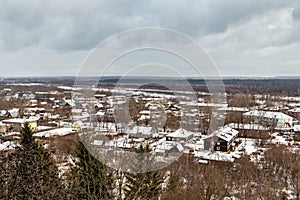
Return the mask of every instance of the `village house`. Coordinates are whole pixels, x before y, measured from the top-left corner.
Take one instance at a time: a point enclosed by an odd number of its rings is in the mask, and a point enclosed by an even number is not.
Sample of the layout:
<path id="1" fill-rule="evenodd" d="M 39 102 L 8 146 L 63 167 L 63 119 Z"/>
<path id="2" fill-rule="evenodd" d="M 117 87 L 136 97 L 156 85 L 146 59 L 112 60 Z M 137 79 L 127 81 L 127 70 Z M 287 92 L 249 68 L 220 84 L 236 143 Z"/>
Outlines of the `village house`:
<path id="1" fill-rule="evenodd" d="M 73 132 L 74 131 L 78 131 L 82 130 L 83 126 L 83 125 L 82 121 L 75 121 L 77 122 L 73 122 L 71 126 Z"/>
<path id="2" fill-rule="evenodd" d="M 276 128 L 278 129 L 289 128 L 293 126 L 293 117 L 290 116 L 281 112 L 263 111 L 256 110 L 252 110 L 243 114 L 244 120 L 250 123 L 254 123 L 262 125 L 268 127 Z"/>
<path id="3" fill-rule="evenodd" d="M 241 137 L 245 137 L 250 136 L 256 133 L 256 134 L 259 138 L 260 135 L 268 135 L 268 133 L 270 129 L 261 125 L 252 123 L 251 124 L 237 123 L 231 123 L 226 126 L 228 126 L 239 131 L 239 136 Z"/>
<path id="4" fill-rule="evenodd" d="M 184 129 L 181 128 L 177 130 L 176 131 L 166 135 L 166 141 L 174 141 L 178 142 L 183 141 L 185 142 L 193 138 L 193 133 Z"/>
<path id="5" fill-rule="evenodd" d="M 98 110 L 103 110 L 104 108 L 103 102 L 99 102 L 95 105 L 95 109 Z"/>
<path id="6" fill-rule="evenodd" d="M 35 116 L 37 114 L 41 114 L 45 112 L 45 108 L 41 108 L 37 107 L 33 108 L 31 107 L 29 108 L 25 108 L 24 111 L 23 115 L 28 116 Z"/>
<path id="7" fill-rule="evenodd" d="M 105 112 L 103 111 L 99 111 L 95 114 L 96 118 L 97 116 L 98 122 L 104 122 L 105 118 Z"/>
<path id="8" fill-rule="evenodd" d="M 153 148 L 154 152 L 159 155 L 164 155 L 166 153 L 177 153 L 182 152 L 184 151 L 184 147 L 178 142 L 164 142 L 157 145 L 157 146 Z"/>
<path id="9" fill-rule="evenodd" d="M 19 113 L 20 109 L 18 108 L 14 108 L 12 109 L 11 109 L 7 111 L 9 116 L 9 118 L 15 118 L 19 117 L 20 111 Z"/>
<path id="10" fill-rule="evenodd" d="M 139 118 L 138 120 L 141 121 L 146 121 L 151 119 L 151 111 L 149 110 L 143 110 L 139 112 L 140 117 Z M 146 122 L 145 123 L 146 125 Z"/>
<path id="11" fill-rule="evenodd" d="M 221 151 L 226 152 L 230 150 L 234 150 L 235 146 L 234 142 L 238 136 L 239 131 L 236 130 L 228 126 L 226 126 L 217 130 L 212 134 L 208 137 L 204 139 L 204 150 L 208 150 Z"/>
<path id="12" fill-rule="evenodd" d="M 129 137 L 134 138 L 151 138 L 155 136 L 155 129 L 154 131 L 153 127 L 147 126 L 135 126 L 130 130 L 129 131 Z"/>
<path id="13" fill-rule="evenodd" d="M 28 123 L 30 127 L 31 127 L 33 131 L 37 131 L 37 123 L 38 119 L 37 117 L 33 117 L 28 119 L 20 118 L 14 118 L 3 120 L 2 123 L 7 125 L 9 127 L 8 130 L 14 132 L 19 132 L 26 122 L 27 123 Z"/>

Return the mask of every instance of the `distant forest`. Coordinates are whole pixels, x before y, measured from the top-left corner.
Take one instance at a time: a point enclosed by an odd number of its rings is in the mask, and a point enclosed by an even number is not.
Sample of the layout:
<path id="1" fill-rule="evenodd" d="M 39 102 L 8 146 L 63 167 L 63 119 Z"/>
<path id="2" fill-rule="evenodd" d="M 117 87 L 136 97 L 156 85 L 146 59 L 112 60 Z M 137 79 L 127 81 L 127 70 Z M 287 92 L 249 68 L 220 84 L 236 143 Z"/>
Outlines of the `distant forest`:
<path id="1" fill-rule="evenodd" d="M 248 80 L 236 79 L 229 79 L 223 81 L 226 87 L 226 90 L 230 93 L 234 93 L 234 91 L 238 90 L 239 92 L 260 93 L 278 94 L 277 93 L 283 94 L 294 95 L 298 95 L 300 91 L 300 79 L 272 79 L 256 80 L 246 79 Z"/>
<path id="2" fill-rule="evenodd" d="M 255 93 L 266 94 L 275 94 L 296 95 L 300 94 L 300 78 L 283 78 L 265 79 L 259 78 L 240 79 L 224 79 L 223 82 L 225 86 L 226 92 L 231 93 L 239 93 L 239 92 L 255 94 Z M 89 82 L 94 83 L 97 81 L 97 77 L 80 77 L 80 80 L 74 76 L 64 76 L 60 77 L 32 77 L 10 78 L 0 78 L 0 84 L 15 83 L 38 83 L 53 84 L 70 86 L 74 85 L 75 81 L 84 81 L 87 85 Z M 122 82 L 128 86 L 140 83 L 147 82 L 155 83 L 157 80 L 157 78 L 151 78 L 130 77 L 126 78 L 122 78 Z M 197 91 L 208 92 L 204 79 L 198 79 L 192 78 L 194 79 L 187 79 L 187 80 L 193 87 Z M 99 82 L 99 86 L 106 87 L 112 87 L 118 82 L 120 77 L 103 77 Z M 154 85 L 148 84 L 142 88 L 159 89 L 166 89 L 165 87 L 153 84 Z M 185 82 L 186 80 L 181 80 L 174 78 L 169 78 L 165 80 L 169 82 L 174 82 L 179 85 Z"/>

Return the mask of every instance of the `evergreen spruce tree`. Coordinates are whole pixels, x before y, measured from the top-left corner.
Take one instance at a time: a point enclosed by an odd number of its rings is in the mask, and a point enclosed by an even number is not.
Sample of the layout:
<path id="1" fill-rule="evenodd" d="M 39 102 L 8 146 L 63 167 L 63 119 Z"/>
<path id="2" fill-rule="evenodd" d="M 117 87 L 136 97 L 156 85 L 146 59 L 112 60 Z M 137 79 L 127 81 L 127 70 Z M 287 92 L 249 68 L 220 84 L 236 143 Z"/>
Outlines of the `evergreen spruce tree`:
<path id="1" fill-rule="evenodd" d="M 125 175 L 126 179 L 125 198 L 128 200 L 132 200 L 153 199 L 157 199 L 160 197 L 161 193 L 161 185 L 163 182 L 163 175 L 158 171 L 149 171 L 151 172 L 139 173 L 126 173 Z M 137 151 L 138 155 L 138 161 L 136 167 L 138 169 L 142 169 L 147 172 L 148 163 L 152 162 L 153 157 L 150 154 L 151 150 L 148 144 L 144 147 L 141 144 Z"/>
<path id="2" fill-rule="evenodd" d="M 86 148 L 82 142 L 79 142 L 77 146 L 77 158 L 76 165 L 72 168 L 69 179 L 70 181 L 70 189 L 73 194 L 72 199 L 113 199 L 112 193 L 113 185 L 113 175 L 109 168 L 108 168 L 98 160 L 91 155 Z"/>
<path id="3" fill-rule="evenodd" d="M 61 183 L 58 177 L 58 170 L 53 159 L 46 149 L 45 149 L 36 142 L 33 136 L 33 132 L 30 126 L 26 122 L 21 129 L 21 135 L 20 144 L 17 148 L 14 153 L 11 154 L 9 160 L 10 160 L 7 171 L 9 171 L 9 175 L 5 183 L 5 195 L 7 199 L 57 199 L 62 198 Z"/>
<path id="4" fill-rule="evenodd" d="M 0 199 L 4 199 L 5 197 L 5 189 L 6 191 L 5 183 L 7 179 L 7 175 L 5 165 L 6 160 L 4 155 L 1 151 L 0 158 L 0 173 L 1 171 L 0 176 Z"/>

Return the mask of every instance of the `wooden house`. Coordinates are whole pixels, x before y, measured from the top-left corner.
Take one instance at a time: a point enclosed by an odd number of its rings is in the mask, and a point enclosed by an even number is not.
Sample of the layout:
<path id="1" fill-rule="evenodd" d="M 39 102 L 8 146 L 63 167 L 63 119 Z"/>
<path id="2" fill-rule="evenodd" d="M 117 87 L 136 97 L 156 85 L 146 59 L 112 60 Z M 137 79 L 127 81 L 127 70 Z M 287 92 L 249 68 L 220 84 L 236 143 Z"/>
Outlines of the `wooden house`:
<path id="1" fill-rule="evenodd" d="M 204 150 L 208 150 L 221 151 L 226 152 L 230 150 L 234 150 L 235 146 L 234 142 L 238 136 L 238 131 L 228 126 L 226 126 L 222 128 L 218 130 L 217 130 L 210 136 L 205 139 L 204 140 Z"/>

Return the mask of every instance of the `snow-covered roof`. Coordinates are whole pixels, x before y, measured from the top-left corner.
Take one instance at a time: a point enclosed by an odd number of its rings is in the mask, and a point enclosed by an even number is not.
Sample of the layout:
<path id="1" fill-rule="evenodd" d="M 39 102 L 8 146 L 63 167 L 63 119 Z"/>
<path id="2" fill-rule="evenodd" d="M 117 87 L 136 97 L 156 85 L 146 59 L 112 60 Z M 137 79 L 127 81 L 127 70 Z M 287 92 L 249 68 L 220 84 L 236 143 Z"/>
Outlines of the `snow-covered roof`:
<path id="1" fill-rule="evenodd" d="M 103 108 L 105 106 L 101 103 L 99 102 L 95 105 L 99 108 Z"/>
<path id="2" fill-rule="evenodd" d="M 144 115 L 150 115 L 151 114 L 150 110 L 143 110 L 139 112 L 139 114 Z"/>
<path id="3" fill-rule="evenodd" d="M 18 117 L 19 113 L 19 109 L 18 108 L 14 108 L 9 110 L 8 111 L 11 116 L 11 117 L 15 118 Z"/>
<path id="4" fill-rule="evenodd" d="M 193 133 L 189 131 L 188 131 L 185 129 L 179 128 L 181 129 L 176 130 L 176 131 L 171 133 L 165 136 L 167 137 L 182 138 L 187 138 L 193 135 Z"/>
<path id="5" fill-rule="evenodd" d="M 128 101 L 123 100 L 119 100 L 115 102 L 114 101 L 114 105 L 121 105 L 126 103 Z"/>
<path id="6" fill-rule="evenodd" d="M 74 101 L 70 99 L 65 99 L 64 101 L 70 105 L 70 106 L 74 107 L 75 105 Z"/>
<path id="7" fill-rule="evenodd" d="M 8 119 L 1 121 L 4 123 L 17 123 L 22 124 L 26 122 L 30 122 L 37 121 L 38 119 L 38 117 L 32 117 L 28 119 L 22 118 L 14 118 Z"/>
<path id="8" fill-rule="evenodd" d="M 45 137 L 60 136 L 66 135 L 72 133 L 72 128 L 57 128 L 59 129 L 55 129 L 47 131 L 39 132 L 34 134 L 34 136 L 39 137 Z"/>
<path id="9" fill-rule="evenodd" d="M 72 113 L 79 113 L 83 112 L 83 109 L 77 109 L 73 108 L 72 111 Z"/>
<path id="10" fill-rule="evenodd" d="M 152 127 L 144 126 L 134 126 L 132 130 L 129 131 L 130 133 L 135 134 L 139 134 L 148 135 L 152 133 L 153 132 L 152 129 L 153 129 Z"/>
<path id="11" fill-rule="evenodd" d="M 138 120 L 139 121 L 143 120 L 150 119 L 150 116 L 148 115 L 141 115 Z"/>
<path id="12" fill-rule="evenodd" d="M 76 127 L 77 126 L 81 128 L 85 127 L 84 126 L 84 123 L 80 120 L 77 121 L 72 124 L 73 125 Z"/>
<path id="13" fill-rule="evenodd" d="M 47 114 L 47 115 L 49 119 L 57 119 L 61 116 L 58 114 L 53 114 L 53 115 L 50 113 Z"/>
<path id="14" fill-rule="evenodd" d="M 93 96 L 98 97 L 106 97 L 108 95 L 104 94 L 96 94 Z"/>
<path id="15" fill-rule="evenodd" d="M 99 111 L 94 115 L 99 116 L 104 116 L 105 114 L 105 112 L 101 111 Z"/>
<path id="16" fill-rule="evenodd" d="M 226 141 L 230 141 L 235 137 L 238 135 L 239 131 L 238 131 L 234 129 L 229 126 L 226 126 L 218 130 L 216 130 L 215 135 L 219 138 Z"/>
<path id="17" fill-rule="evenodd" d="M 294 131 L 300 132 L 300 125 L 294 125 L 293 128 Z"/>
<path id="18" fill-rule="evenodd" d="M 9 88 L 5 88 L 2 90 L 7 91 L 13 91 Z"/>
<path id="19" fill-rule="evenodd" d="M 4 116 L 7 112 L 6 110 L 0 110 L 0 116 Z"/>
<path id="20" fill-rule="evenodd" d="M 219 108 L 218 110 L 225 111 L 234 111 L 241 112 L 245 112 L 249 111 L 249 109 L 245 107 L 221 107 L 223 108 Z"/>
<path id="21" fill-rule="evenodd" d="M 185 149 L 184 148 L 180 143 L 175 143 L 175 147 L 177 148 L 179 152 L 181 152 Z"/>
<path id="22" fill-rule="evenodd" d="M 300 112 L 300 108 L 298 107 L 296 108 L 294 108 L 287 111 L 292 112 L 296 113 Z"/>
<path id="23" fill-rule="evenodd" d="M 29 112 L 43 111 L 45 110 L 45 108 L 33 107 L 29 107 L 24 109 Z"/>
<path id="24" fill-rule="evenodd" d="M 73 120 L 76 121 L 80 120 L 87 119 L 90 117 L 90 114 L 86 112 L 84 112 L 80 115 L 73 115 Z"/>
<path id="25" fill-rule="evenodd" d="M 199 115 L 199 113 L 185 113 L 184 116 L 191 117 L 195 117 Z"/>
<path id="26" fill-rule="evenodd" d="M 198 103 L 197 105 L 200 107 L 226 107 L 229 105 L 225 103 Z"/>
<path id="27" fill-rule="evenodd" d="M 247 112 L 242 115 L 247 116 L 254 116 L 267 118 L 284 119 L 292 119 L 292 117 L 288 115 L 281 112 L 264 111 L 263 111 L 254 110 Z"/>
<path id="28" fill-rule="evenodd" d="M 173 149 L 174 147 L 177 148 L 178 151 L 181 152 L 185 149 L 184 148 L 179 142 L 170 142 L 172 143 L 164 141 L 162 142 L 156 145 L 158 146 L 154 147 L 153 148 L 156 153 L 164 153 L 165 151 L 169 151 Z"/>

